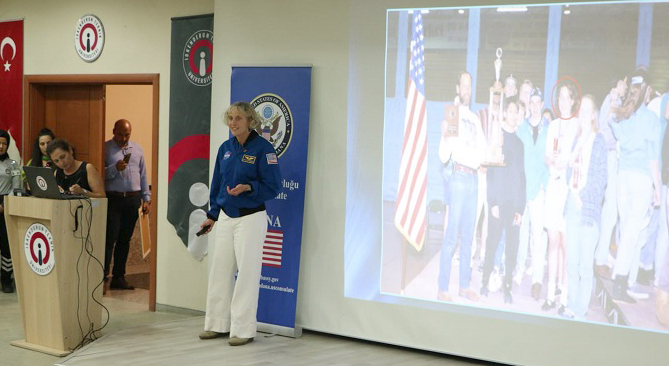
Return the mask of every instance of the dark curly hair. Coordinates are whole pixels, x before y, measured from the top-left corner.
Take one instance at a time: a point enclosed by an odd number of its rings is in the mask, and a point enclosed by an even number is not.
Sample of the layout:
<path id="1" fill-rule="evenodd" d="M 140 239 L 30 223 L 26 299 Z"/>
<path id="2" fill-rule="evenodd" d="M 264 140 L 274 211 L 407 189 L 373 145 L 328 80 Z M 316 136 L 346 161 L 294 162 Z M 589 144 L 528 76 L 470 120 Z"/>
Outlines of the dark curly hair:
<path id="1" fill-rule="evenodd" d="M 570 98 L 574 101 L 571 109 L 571 116 L 563 116 L 559 115 L 558 118 L 567 118 L 575 116 L 580 106 L 580 98 L 579 91 L 578 87 L 574 81 L 570 79 L 562 79 L 558 84 L 556 88 L 557 92 L 555 98 L 555 104 L 558 108 L 557 109 L 558 114 L 561 114 L 559 106 L 559 94 L 562 88 L 567 88 Z"/>

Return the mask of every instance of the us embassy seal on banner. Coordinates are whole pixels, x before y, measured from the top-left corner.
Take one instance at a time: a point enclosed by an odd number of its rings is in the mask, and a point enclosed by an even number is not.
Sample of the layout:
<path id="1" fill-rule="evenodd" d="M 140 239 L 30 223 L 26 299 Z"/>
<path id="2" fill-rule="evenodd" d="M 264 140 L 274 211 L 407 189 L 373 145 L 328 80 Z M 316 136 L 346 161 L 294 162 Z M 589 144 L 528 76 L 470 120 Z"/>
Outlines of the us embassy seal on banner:
<path id="1" fill-rule="evenodd" d="M 212 80 L 213 50 L 213 32 L 206 30 L 201 30 L 196 32 L 188 39 L 184 48 L 183 57 L 183 66 L 184 72 L 188 80 L 193 84 L 197 86 L 205 86 L 211 84 Z"/>
<path id="2" fill-rule="evenodd" d="M 256 128 L 256 132 L 271 143 L 276 151 L 278 158 L 286 151 L 290 144 L 292 138 L 293 124 L 292 114 L 289 107 L 281 97 L 275 94 L 270 93 L 266 93 L 258 96 L 249 103 L 256 111 L 261 119 L 260 125 Z"/>
<path id="3" fill-rule="evenodd" d="M 98 17 L 91 14 L 87 14 L 78 21 L 75 32 L 74 43 L 77 54 L 86 62 L 93 62 L 99 57 L 103 49 L 105 39 L 104 30 L 102 23 Z"/>
<path id="4" fill-rule="evenodd" d="M 38 223 L 34 223 L 26 231 L 24 242 L 25 257 L 29 265 L 34 272 L 40 275 L 46 275 L 51 272 L 55 264 L 55 255 L 52 235 L 45 225 Z"/>

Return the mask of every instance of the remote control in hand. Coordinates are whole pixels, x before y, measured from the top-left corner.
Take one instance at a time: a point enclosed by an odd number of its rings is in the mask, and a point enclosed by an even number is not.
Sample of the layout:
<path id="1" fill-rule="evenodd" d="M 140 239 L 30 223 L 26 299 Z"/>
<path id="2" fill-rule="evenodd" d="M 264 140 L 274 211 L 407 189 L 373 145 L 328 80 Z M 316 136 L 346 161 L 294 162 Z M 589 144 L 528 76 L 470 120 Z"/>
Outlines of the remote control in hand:
<path id="1" fill-rule="evenodd" d="M 197 238 L 198 237 L 204 234 L 210 229 L 211 225 L 205 225 L 201 230 L 196 233 Z"/>

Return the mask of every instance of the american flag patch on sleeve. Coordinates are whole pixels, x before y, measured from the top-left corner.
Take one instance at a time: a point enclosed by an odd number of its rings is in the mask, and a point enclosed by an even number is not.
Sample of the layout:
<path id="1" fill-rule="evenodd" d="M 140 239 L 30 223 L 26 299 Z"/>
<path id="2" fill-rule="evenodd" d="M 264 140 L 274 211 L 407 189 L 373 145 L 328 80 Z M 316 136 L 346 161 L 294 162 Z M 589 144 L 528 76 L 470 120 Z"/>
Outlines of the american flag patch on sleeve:
<path id="1" fill-rule="evenodd" d="M 278 164 L 278 160 L 276 154 L 274 153 L 268 153 L 270 154 L 266 154 L 267 159 L 267 163 L 270 164 Z"/>

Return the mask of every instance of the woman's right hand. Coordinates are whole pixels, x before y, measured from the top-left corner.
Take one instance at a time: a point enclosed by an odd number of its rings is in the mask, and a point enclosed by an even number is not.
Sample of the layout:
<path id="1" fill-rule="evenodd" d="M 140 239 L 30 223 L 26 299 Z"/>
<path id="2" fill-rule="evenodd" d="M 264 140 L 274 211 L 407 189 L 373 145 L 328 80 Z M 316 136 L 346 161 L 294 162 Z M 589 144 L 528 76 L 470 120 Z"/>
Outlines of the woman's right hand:
<path id="1" fill-rule="evenodd" d="M 213 220 L 209 218 L 208 218 L 201 224 L 200 228 L 201 230 L 208 225 L 209 225 L 209 227 L 202 235 L 208 234 L 212 229 L 216 221 Z"/>

